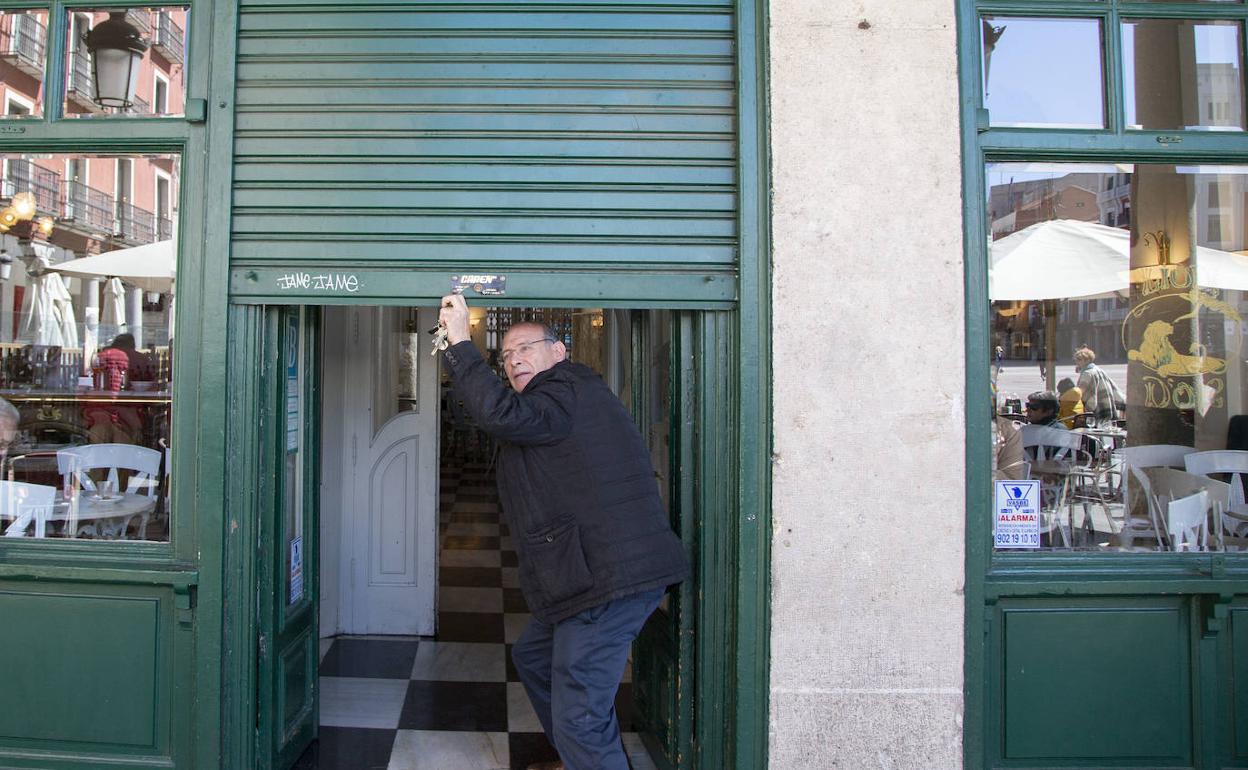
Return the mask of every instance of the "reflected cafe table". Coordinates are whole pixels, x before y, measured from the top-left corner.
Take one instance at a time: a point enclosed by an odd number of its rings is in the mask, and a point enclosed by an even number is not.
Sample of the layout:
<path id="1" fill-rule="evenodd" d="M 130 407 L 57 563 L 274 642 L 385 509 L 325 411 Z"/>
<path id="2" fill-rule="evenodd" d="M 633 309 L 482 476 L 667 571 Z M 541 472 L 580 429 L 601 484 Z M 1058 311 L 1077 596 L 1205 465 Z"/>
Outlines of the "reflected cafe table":
<path id="1" fill-rule="evenodd" d="M 156 508 L 156 498 L 148 495 L 123 493 L 96 494 L 85 492 L 79 494 L 76 506 L 65 500 L 59 491 L 50 510 L 33 507 L 23 511 L 4 532 L 5 537 L 23 537 L 33 519 L 35 539 L 47 537 L 47 526 L 49 522 L 61 524 L 67 537 L 77 537 L 85 531 L 97 537 L 113 539 L 125 539 L 130 521 L 136 517 L 151 513 Z"/>
<path id="2" fill-rule="evenodd" d="M 0 388 L 0 397 L 16 402 L 38 401 L 52 403 L 102 403 L 167 404 L 170 399 L 170 392 L 166 390 L 126 390 L 116 391 L 81 388 L 59 389 L 27 388 Z"/>
<path id="3" fill-rule="evenodd" d="M 84 412 L 87 407 L 135 407 L 141 417 L 143 435 L 140 443 L 151 446 L 162 433 L 160 422 L 167 419 L 167 412 L 172 400 L 169 390 L 128 390 L 116 391 L 79 388 L 46 389 L 26 388 L 0 388 L 0 397 L 12 403 L 21 413 L 22 429 L 47 429 L 63 437 L 62 442 L 77 443 L 86 440 L 87 430 Z"/>

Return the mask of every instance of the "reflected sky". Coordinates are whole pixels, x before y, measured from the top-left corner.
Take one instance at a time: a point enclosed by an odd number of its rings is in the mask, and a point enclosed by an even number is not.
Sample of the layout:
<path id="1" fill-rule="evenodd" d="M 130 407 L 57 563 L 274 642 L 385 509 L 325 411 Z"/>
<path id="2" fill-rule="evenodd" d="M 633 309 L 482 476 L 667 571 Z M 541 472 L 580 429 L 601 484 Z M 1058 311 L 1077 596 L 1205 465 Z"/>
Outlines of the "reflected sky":
<path id="1" fill-rule="evenodd" d="M 1242 75 L 1239 22 L 1136 19 L 1121 23 L 1124 102 L 1126 126 L 1159 129 L 1233 129 L 1243 126 Z M 1105 127 L 1101 23 L 1095 19 L 1053 19 L 997 16 L 984 18 L 991 29 L 984 29 L 985 104 L 992 126 L 1082 128 Z M 1150 35 L 1178 36 L 1171 53 L 1159 52 L 1158 56 L 1190 57 L 1189 61 L 1158 61 L 1155 70 L 1139 75 L 1155 81 L 1148 93 L 1137 93 L 1136 37 L 1151 27 Z"/>
<path id="2" fill-rule="evenodd" d="M 1013 17 L 990 17 L 986 20 L 995 28 L 1006 27 L 988 56 L 986 100 L 991 126 L 1052 126 L 1094 128 L 1103 127 L 1100 22 L 1093 19 L 1044 19 Z"/>

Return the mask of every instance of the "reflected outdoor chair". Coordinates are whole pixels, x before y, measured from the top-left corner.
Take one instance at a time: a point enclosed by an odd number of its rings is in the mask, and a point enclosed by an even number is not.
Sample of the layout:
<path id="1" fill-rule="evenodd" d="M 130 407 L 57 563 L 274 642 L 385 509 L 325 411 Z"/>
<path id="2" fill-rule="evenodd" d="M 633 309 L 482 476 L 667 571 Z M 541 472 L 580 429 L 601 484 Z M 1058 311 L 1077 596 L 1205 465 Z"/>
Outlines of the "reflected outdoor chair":
<path id="1" fill-rule="evenodd" d="M 1248 536 L 1248 504 L 1245 500 L 1243 482 L 1248 473 L 1248 451 L 1236 450 L 1211 450 L 1213 451 L 1193 452 L 1185 457 L 1185 467 L 1188 472 L 1203 476 L 1228 475 L 1231 489 L 1230 503 L 1223 511 L 1221 521 L 1222 529 L 1228 534 L 1239 537 Z"/>
<path id="2" fill-rule="evenodd" d="M 1181 445 L 1155 444 L 1119 449 L 1128 480 L 1124 480 L 1123 521 L 1118 534 L 1121 544 L 1129 549 L 1138 536 L 1147 536 L 1156 541 L 1156 549 L 1165 549 L 1168 543 L 1165 532 L 1163 511 L 1158 508 L 1154 499 L 1149 476 L 1142 471 L 1147 468 L 1165 468 L 1184 469 L 1184 458 L 1194 452 L 1193 447 Z M 1131 479 L 1137 484 L 1143 493 L 1140 497 L 1133 497 Z M 1135 510 L 1142 507 L 1142 511 Z"/>
<path id="3" fill-rule="evenodd" d="M 39 485 L 22 482 L 0 481 L 0 523 L 7 521 L 12 522 L 2 531 L 5 537 L 24 537 L 29 526 L 34 523 L 34 537 L 39 538 L 46 537 L 47 520 L 51 516 L 55 502 L 56 488 L 51 486 Z"/>
<path id="4" fill-rule="evenodd" d="M 111 443 L 86 445 L 64 449 L 57 452 L 58 471 L 64 476 L 69 476 L 85 493 L 98 495 L 121 492 L 120 483 L 122 471 L 127 473 L 125 494 L 147 496 L 151 502 L 139 516 L 138 537 L 145 540 L 148 522 L 156 506 L 160 480 L 161 452 L 136 445 Z M 96 527 L 95 534 L 105 537 L 124 537 L 133 516 L 107 527 Z M 92 475 L 92 471 L 107 470 L 103 480 L 97 481 Z M 66 532 L 77 520 L 72 515 Z"/>

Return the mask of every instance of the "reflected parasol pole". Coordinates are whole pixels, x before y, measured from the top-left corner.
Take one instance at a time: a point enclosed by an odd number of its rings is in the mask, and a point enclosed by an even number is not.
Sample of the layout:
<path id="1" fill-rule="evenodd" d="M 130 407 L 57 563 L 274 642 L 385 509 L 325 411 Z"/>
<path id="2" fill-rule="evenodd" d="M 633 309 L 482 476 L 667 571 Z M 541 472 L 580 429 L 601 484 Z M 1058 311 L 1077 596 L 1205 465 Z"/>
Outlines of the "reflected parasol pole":
<path id="1" fill-rule="evenodd" d="M 1058 300 L 1049 299 L 1042 302 L 1042 311 L 1044 320 L 1045 360 L 1044 372 L 1045 390 L 1056 391 L 1056 356 Z"/>

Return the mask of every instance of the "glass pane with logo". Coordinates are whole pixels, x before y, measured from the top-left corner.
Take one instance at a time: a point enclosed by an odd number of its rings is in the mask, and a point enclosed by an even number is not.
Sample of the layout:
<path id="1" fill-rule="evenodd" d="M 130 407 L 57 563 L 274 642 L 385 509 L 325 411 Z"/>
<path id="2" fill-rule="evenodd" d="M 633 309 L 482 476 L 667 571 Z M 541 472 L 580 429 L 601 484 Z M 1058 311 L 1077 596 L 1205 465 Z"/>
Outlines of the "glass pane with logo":
<path id="1" fill-rule="evenodd" d="M 1248 475 L 1248 379 L 1244 343 L 1248 305 L 1247 167 L 1140 164 L 1068 164 L 1004 163 L 987 165 L 992 349 L 989 373 L 994 395 L 994 522 L 998 549 L 1030 547 L 1099 552 L 1237 550 L 1248 546 L 1248 512 L 1242 483 Z"/>
<path id="2" fill-rule="evenodd" d="M 176 203 L 180 175 L 177 155 L 0 155 L 0 487 L 0 533 L 9 538 L 167 541 L 170 536 L 169 470 L 174 302 Z"/>
<path id="3" fill-rule="evenodd" d="M 3 95 L 3 118 L 41 117 L 43 113 L 42 95 L 46 56 L 48 12 L 44 9 L 13 9 L 0 11 L 0 91 Z"/>
<path id="4" fill-rule="evenodd" d="M 1178 19 L 1130 19 L 1122 23 L 1122 35 L 1124 103 L 1128 128 L 1150 130 L 1243 130 L 1245 124 L 1240 23 L 1231 21 L 1202 21 Z"/>
<path id="5" fill-rule="evenodd" d="M 1095 19 L 1068 19 L 986 16 L 981 19 L 983 105 L 988 111 L 990 126 L 1009 127 L 1102 128 L 1105 122 L 1101 23 Z"/>
<path id="6" fill-rule="evenodd" d="M 65 70 L 65 116 L 70 118 L 113 117 L 168 117 L 184 115 L 187 25 L 190 11 L 186 6 L 158 6 L 123 9 L 72 9 L 67 12 L 67 40 Z"/>

